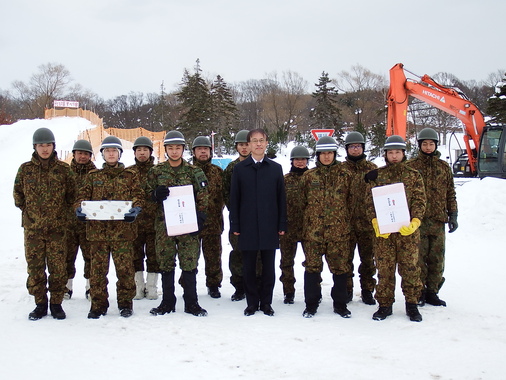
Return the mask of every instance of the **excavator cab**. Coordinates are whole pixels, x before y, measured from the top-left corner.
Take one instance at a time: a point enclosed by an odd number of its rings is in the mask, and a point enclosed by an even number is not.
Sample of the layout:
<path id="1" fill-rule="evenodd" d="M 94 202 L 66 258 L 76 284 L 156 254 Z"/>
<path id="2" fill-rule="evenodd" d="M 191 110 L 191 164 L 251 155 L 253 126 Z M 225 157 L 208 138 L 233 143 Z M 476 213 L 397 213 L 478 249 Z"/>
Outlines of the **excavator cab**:
<path id="1" fill-rule="evenodd" d="M 489 177 L 506 178 L 506 126 L 498 125 L 491 125 L 484 128 L 480 141 L 480 146 L 478 154 L 478 175 L 480 178 Z"/>

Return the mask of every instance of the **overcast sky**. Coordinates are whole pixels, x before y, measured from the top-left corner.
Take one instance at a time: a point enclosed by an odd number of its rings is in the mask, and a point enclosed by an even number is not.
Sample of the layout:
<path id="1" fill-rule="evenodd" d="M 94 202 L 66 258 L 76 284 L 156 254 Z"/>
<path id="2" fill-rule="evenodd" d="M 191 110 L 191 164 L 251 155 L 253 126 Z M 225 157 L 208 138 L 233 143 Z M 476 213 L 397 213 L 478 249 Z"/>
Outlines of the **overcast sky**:
<path id="1" fill-rule="evenodd" d="M 198 57 L 205 77 L 222 76 L 227 83 L 264 78 L 268 73 L 296 72 L 309 82 L 311 92 L 323 70 L 328 72 L 331 78 L 357 64 L 386 77 L 390 68 L 398 62 L 404 63 L 406 68 L 419 75 L 443 72 L 452 73 L 462 80 L 486 80 L 489 74 L 506 69 L 506 52 L 503 27 L 506 10 L 506 2 L 501 0 L 358 0 L 350 1 L 328 0 L 180 0 L 98 0 L 76 1 L 50 0 L 0 0 L 0 90 L 10 90 L 13 80 L 28 81 L 40 64 L 53 63 L 63 64 L 77 83 L 106 99 L 131 92 L 159 92 L 163 80 L 167 92 L 174 90 L 181 80 L 185 68 L 192 71 Z"/>

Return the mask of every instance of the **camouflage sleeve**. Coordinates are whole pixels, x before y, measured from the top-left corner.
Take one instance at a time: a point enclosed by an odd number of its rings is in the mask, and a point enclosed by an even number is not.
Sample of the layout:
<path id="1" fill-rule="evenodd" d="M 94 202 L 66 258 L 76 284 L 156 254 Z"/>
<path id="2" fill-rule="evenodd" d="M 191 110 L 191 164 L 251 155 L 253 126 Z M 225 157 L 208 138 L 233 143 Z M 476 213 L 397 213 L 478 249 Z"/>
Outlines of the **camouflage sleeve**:
<path id="1" fill-rule="evenodd" d="M 447 180 L 448 185 L 447 192 L 446 206 L 449 213 L 454 213 L 458 212 L 458 208 L 454 180 L 452 172 L 448 164 L 447 167 L 447 171 L 446 169 L 448 179 Z"/>
<path id="2" fill-rule="evenodd" d="M 207 178 L 204 173 L 200 168 L 195 168 L 194 177 L 194 189 L 196 196 L 196 203 L 197 211 L 206 213 L 208 208 L 209 200 L 208 182 Z"/>
<path id="3" fill-rule="evenodd" d="M 82 186 L 78 189 L 75 203 L 73 209 L 78 209 L 76 208 L 81 207 L 81 202 L 87 200 L 91 200 L 93 187 L 92 185 L 93 181 L 93 172 L 95 172 L 96 171 L 92 171 L 85 176 Z"/>
<path id="4" fill-rule="evenodd" d="M 76 175 L 69 167 L 68 170 L 66 188 L 67 186 L 66 197 L 66 201 L 69 208 L 72 208 L 75 202 L 77 197 L 77 192 Z"/>
<path id="5" fill-rule="evenodd" d="M 21 209 L 22 210 L 24 210 L 25 206 L 25 198 L 23 188 L 23 172 L 22 170 L 23 166 L 21 166 L 18 170 L 17 174 L 15 178 L 13 193 L 14 200 L 15 204 L 15 206 Z"/>
<path id="6" fill-rule="evenodd" d="M 420 173 L 416 170 L 412 169 L 411 179 L 409 184 L 410 190 L 409 202 L 410 214 L 411 218 L 417 218 L 421 220 L 423 219 L 425 212 L 426 204 L 426 200 L 425 189 L 423 179 Z"/>
<path id="7" fill-rule="evenodd" d="M 145 201 L 145 193 L 142 188 L 140 182 L 139 176 L 137 172 L 133 170 L 132 169 L 131 185 L 132 207 L 144 207 Z"/>
<path id="8" fill-rule="evenodd" d="M 228 209 L 230 210 L 230 189 L 231 185 L 232 171 L 233 169 L 231 165 L 229 164 L 223 173 L 223 177 L 222 181 L 223 185 L 223 194 L 224 202 Z"/>

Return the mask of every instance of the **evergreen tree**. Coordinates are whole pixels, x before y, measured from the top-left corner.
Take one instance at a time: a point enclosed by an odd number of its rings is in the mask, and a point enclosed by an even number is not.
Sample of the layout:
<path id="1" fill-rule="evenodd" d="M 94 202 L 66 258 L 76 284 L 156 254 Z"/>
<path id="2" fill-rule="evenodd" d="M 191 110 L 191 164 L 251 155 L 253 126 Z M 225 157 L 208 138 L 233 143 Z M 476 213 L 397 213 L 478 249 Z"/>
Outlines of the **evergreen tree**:
<path id="1" fill-rule="evenodd" d="M 344 132 L 342 128 L 341 117 L 341 112 L 337 105 L 337 99 L 338 93 L 334 86 L 330 86 L 331 81 L 328 76 L 328 73 L 322 71 L 322 75 L 319 79 L 319 83 L 316 84 L 317 90 L 311 94 L 316 103 L 315 107 L 310 112 L 309 116 L 312 121 L 310 125 L 310 129 L 334 129 L 334 135 L 337 140 L 342 142 Z"/>
<path id="2" fill-rule="evenodd" d="M 210 91 L 212 102 L 212 121 L 213 131 L 218 134 L 215 137 L 215 149 L 220 155 L 222 146 L 226 152 L 229 153 L 233 150 L 234 144 L 233 133 L 237 130 L 239 122 L 239 112 L 231 92 L 226 83 L 219 74 L 211 86 Z"/>
<path id="3" fill-rule="evenodd" d="M 502 123 L 506 124 L 506 73 L 505 77 L 502 82 L 499 82 L 496 86 L 496 90 L 494 95 L 488 99 L 488 104 L 487 111 L 488 115 L 492 117 L 492 122 L 498 123 Z"/>
<path id="4" fill-rule="evenodd" d="M 179 122 L 177 124 L 177 129 L 183 133 L 188 141 L 192 141 L 197 135 L 210 135 L 212 130 L 212 98 L 208 87 L 201 74 L 199 60 L 196 60 L 195 72 L 192 76 L 187 70 L 185 70 L 181 87 L 176 95 L 181 107 L 181 114 Z"/>

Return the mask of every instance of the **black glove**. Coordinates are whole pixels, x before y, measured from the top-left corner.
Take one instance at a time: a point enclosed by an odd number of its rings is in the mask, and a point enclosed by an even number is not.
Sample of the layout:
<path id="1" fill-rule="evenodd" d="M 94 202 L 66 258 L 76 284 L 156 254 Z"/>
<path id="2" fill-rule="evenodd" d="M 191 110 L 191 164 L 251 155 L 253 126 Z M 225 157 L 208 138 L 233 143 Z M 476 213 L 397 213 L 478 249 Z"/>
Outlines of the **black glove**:
<path id="1" fill-rule="evenodd" d="M 129 210 L 129 212 L 124 214 L 124 220 L 127 222 L 134 222 L 136 218 L 142 210 L 141 207 L 134 207 Z"/>
<path id="2" fill-rule="evenodd" d="M 167 198 L 170 193 L 170 190 L 165 186 L 158 186 L 152 193 L 152 197 L 153 201 L 158 202 L 162 202 Z"/>
<path id="3" fill-rule="evenodd" d="M 365 182 L 368 183 L 376 180 L 378 176 L 378 171 L 379 170 L 375 169 L 366 174 L 364 178 Z"/>
<path id="4" fill-rule="evenodd" d="M 458 227 L 457 216 L 458 215 L 457 212 L 452 212 L 448 214 L 449 218 L 448 224 L 449 226 L 449 233 L 451 233 L 455 231 Z"/>
<path id="5" fill-rule="evenodd" d="M 196 231 L 192 233 L 189 234 L 193 236 L 200 234 L 199 233 L 203 231 L 204 224 L 207 218 L 207 215 L 203 212 L 197 211 L 197 217 L 198 231 Z"/>
<path id="6" fill-rule="evenodd" d="M 86 214 L 82 212 L 82 208 L 80 207 L 78 207 L 75 212 L 76 215 L 78 220 L 84 222 L 86 221 Z"/>

